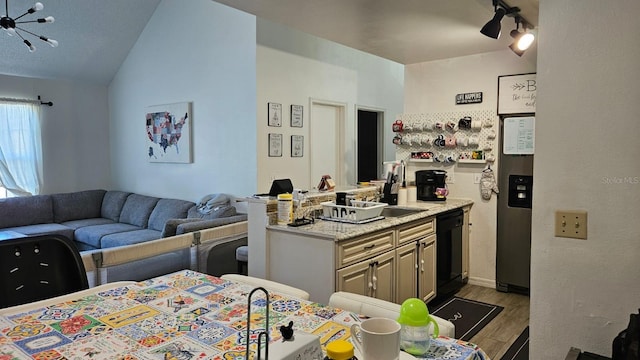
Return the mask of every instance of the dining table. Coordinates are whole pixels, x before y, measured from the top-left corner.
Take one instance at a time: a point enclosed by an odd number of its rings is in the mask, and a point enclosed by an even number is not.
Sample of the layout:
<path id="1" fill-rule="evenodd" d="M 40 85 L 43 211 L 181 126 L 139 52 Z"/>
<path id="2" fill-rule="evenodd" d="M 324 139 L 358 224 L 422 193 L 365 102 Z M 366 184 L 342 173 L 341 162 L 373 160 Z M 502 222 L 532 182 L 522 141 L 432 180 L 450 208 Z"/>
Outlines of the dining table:
<path id="1" fill-rule="evenodd" d="M 325 345 L 334 340 L 351 340 L 350 326 L 367 318 L 358 314 L 270 290 L 268 297 L 249 285 L 190 270 L 183 270 L 139 282 L 122 282 L 107 284 L 51 299 L 0 309 L 0 360 L 28 359 L 55 360 L 89 359 L 96 360 L 108 359 L 137 360 L 160 359 L 164 360 L 207 359 L 225 360 L 245 359 L 246 347 L 249 342 L 251 358 L 255 358 L 261 332 L 268 333 L 269 346 L 284 342 L 281 327 L 293 323 L 294 332 L 318 338 L 322 353 L 315 356 L 320 360 L 324 357 Z M 421 359 L 452 359 L 483 360 L 488 358 L 481 348 L 470 342 L 440 336 L 432 340 L 429 352 Z M 269 330 L 265 331 L 268 304 Z M 400 359 L 413 359 L 410 355 L 403 353 Z"/>

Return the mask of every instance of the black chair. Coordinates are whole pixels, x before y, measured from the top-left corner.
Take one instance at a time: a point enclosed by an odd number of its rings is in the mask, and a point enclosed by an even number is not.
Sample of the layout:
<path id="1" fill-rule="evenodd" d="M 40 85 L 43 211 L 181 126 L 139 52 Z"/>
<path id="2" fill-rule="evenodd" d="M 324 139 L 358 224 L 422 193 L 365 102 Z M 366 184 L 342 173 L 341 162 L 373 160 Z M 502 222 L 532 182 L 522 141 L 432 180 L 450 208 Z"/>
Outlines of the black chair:
<path id="1" fill-rule="evenodd" d="M 67 294 L 89 288 L 86 272 L 78 250 L 73 242 L 66 237 L 59 235 L 41 235 L 0 241 L 0 290 L 2 294 L 0 298 L 0 308 L 14 306 Z"/>

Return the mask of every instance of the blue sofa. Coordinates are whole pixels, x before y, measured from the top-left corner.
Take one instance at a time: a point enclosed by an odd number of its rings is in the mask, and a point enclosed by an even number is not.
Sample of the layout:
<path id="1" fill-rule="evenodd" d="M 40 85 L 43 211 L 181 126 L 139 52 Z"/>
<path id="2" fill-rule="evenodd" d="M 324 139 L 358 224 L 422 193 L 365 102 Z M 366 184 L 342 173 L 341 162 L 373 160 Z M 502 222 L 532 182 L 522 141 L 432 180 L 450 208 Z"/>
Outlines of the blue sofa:
<path id="1" fill-rule="evenodd" d="M 102 249 L 130 245 L 247 220 L 247 214 L 237 214 L 233 205 L 227 205 L 207 215 L 200 214 L 195 203 L 183 200 L 154 197 L 121 191 L 109 191 L 100 189 L 56 194 L 0 199 L 0 231 L 11 231 L 29 236 L 51 233 L 64 235 L 74 240 L 80 251 Z"/>

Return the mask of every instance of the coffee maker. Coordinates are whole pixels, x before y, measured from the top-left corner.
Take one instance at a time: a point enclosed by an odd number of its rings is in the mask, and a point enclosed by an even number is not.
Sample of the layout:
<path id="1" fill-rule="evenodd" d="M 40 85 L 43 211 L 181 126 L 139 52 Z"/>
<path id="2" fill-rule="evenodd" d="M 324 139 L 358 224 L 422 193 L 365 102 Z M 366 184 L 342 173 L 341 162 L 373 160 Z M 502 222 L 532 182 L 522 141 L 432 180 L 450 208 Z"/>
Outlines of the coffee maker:
<path id="1" fill-rule="evenodd" d="M 417 191 L 417 200 L 428 201 L 445 201 L 448 191 L 446 185 L 446 171 L 442 170 L 422 170 L 420 171 L 416 171 L 415 175 Z"/>

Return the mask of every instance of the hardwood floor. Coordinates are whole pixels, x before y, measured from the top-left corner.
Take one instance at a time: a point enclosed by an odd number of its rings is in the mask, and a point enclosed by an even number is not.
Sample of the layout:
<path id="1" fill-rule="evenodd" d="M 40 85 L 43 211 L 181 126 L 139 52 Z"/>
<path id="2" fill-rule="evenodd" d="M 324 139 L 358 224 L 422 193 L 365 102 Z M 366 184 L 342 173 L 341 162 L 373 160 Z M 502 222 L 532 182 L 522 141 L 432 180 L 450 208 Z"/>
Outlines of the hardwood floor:
<path id="1" fill-rule="evenodd" d="M 492 360 L 500 360 L 504 354 L 529 323 L 529 296 L 512 293 L 503 293 L 491 288 L 466 284 L 455 296 L 497 305 L 504 307 L 500 314 L 488 324 L 477 334 L 470 341 L 481 347 Z"/>

